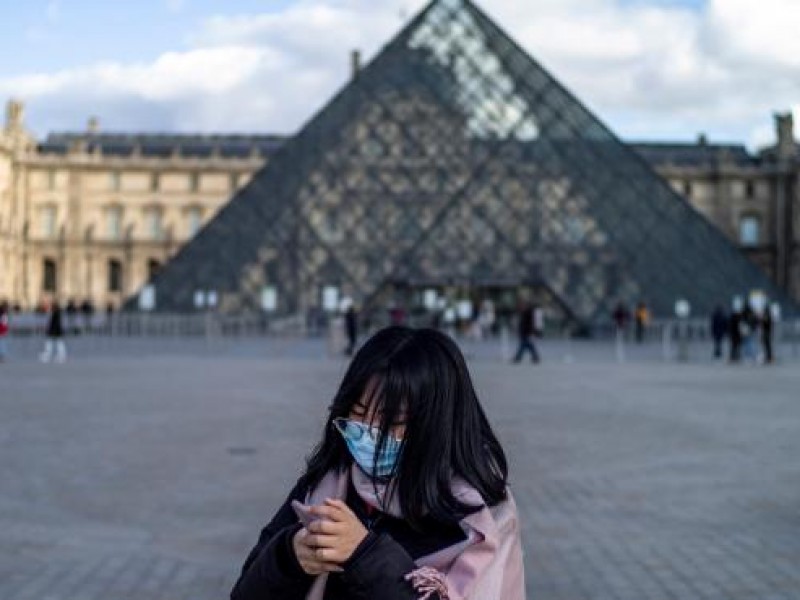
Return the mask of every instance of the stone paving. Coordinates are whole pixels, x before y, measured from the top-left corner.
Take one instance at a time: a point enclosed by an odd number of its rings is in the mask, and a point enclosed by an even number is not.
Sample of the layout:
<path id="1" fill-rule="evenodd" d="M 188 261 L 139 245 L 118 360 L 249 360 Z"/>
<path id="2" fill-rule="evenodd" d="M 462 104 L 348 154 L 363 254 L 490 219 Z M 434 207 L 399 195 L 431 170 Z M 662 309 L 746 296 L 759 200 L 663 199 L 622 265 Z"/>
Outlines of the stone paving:
<path id="1" fill-rule="evenodd" d="M 82 355 L 64 365 L 41 365 L 24 358 L 0 366 L 0 600 L 200 600 L 225 598 L 256 535 L 288 491 L 320 429 L 323 413 L 346 363 L 324 358 L 324 347 L 310 343 L 290 351 L 273 349 L 261 356 L 182 355 L 157 351 Z M 770 369 L 709 363 L 683 365 L 647 360 L 618 365 L 597 350 L 576 349 L 577 361 L 549 360 L 539 367 L 507 365 L 496 359 L 496 350 L 473 348 L 472 370 L 488 414 L 508 452 L 524 530 L 528 598 L 536 600 L 720 599 L 797 600 L 800 596 L 800 368 L 791 360 Z"/>

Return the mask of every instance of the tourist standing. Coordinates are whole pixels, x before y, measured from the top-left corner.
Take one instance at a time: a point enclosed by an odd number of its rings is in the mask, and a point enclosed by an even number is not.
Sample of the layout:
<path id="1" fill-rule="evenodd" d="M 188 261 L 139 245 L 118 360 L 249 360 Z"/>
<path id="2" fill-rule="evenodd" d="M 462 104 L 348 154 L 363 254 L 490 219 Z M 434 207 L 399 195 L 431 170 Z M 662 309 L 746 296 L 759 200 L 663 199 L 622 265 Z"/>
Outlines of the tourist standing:
<path id="1" fill-rule="evenodd" d="M 643 343 L 646 329 L 650 321 L 650 314 L 645 302 L 640 302 L 635 312 L 635 335 L 637 343 Z"/>
<path id="2" fill-rule="evenodd" d="M 740 307 L 735 305 L 729 319 L 730 355 L 730 362 L 735 363 L 739 362 L 741 358 L 741 351 L 743 336 L 743 315 Z"/>
<path id="3" fill-rule="evenodd" d="M 10 323 L 9 308 L 7 302 L 2 302 L 0 305 L 0 363 L 6 360 L 8 351 L 7 346 L 7 339 L 10 329 Z"/>
<path id="4" fill-rule="evenodd" d="M 454 341 L 439 331 L 393 327 L 378 332 L 358 351 L 329 407 L 324 410 L 325 424 L 303 473 L 280 509 L 261 531 L 230 594 L 230 600 L 370 599 L 393 600 L 524 600 L 525 589 L 519 515 L 508 484 L 508 463 L 475 392 L 464 358 Z"/>
<path id="5" fill-rule="evenodd" d="M 711 330 L 714 343 L 714 358 L 718 359 L 722 358 L 722 343 L 729 330 L 729 320 L 722 306 L 718 304 L 713 313 L 711 319 Z"/>
<path id="6" fill-rule="evenodd" d="M 530 352 L 533 363 L 540 363 L 540 358 L 533 339 L 536 333 L 536 316 L 534 307 L 529 303 L 524 303 L 519 311 L 518 324 L 518 328 L 519 346 L 513 362 L 520 363 L 526 351 Z"/>
<path id="7" fill-rule="evenodd" d="M 749 301 L 745 306 L 740 323 L 740 327 L 742 335 L 743 354 L 745 359 L 756 361 L 758 357 L 757 343 L 758 335 L 758 318 Z"/>
<path id="8" fill-rule="evenodd" d="M 66 346 L 64 340 L 64 329 L 61 309 L 58 302 L 54 301 L 52 305 L 47 327 L 46 336 L 45 347 L 43 352 L 40 356 L 40 360 L 45 363 L 54 358 L 56 362 L 62 363 L 66 361 L 67 355 Z"/>
<path id="9" fill-rule="evenodd" d="M 761 338 L 764 355 L 764 360 L 765 364 L 770 364 L 774 361 L 773 352 L 773 345 L 772 341 L 773 337 L 773 318 L 770 307 L 768 305 L 764 310 L 763 316 L 761 322 Z"/>
<path id="10" fill-rule="evenodd" d="M 357 320 L 357 314 L 353 302 L 347 302 L 344 318 L 344 326 L 347 339 L 347 346 L 344 353 L 348 356 L 352 355 L 355 349 L 357 342 L 358 325 Z"/>
<path id="11" fill-rule="evenodd" d="M 630 317 L 630 313 L 627 307 L 623 302 L 619 302 L 612 315 L 618 337 L 622 336 L 624 337 Z"/>

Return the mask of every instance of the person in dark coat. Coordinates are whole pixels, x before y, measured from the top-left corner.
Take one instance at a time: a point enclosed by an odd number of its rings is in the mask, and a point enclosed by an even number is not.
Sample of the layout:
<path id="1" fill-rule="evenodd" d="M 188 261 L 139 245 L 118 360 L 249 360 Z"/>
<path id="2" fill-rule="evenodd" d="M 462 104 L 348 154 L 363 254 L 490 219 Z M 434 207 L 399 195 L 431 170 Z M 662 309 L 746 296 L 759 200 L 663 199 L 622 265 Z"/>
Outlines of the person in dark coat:
<path id="1" fill-rule="evenodd" d="M 628 323 L 630 319 L 630 313 L 627 307 L 623 302 L 619 302 L 616 307 L 612 315 L 612 316 L 617 332 L 624 335 L 627 329 Z"/>
<path id="2" fill-rule="evenodd" d="M 741 309 L 735 307 L 729 318 L 729 326 L 730 350 L 729 359 L 731 363 L 737 363 L 741 360 L 742 334 L 742 314 Z"/>
<path id="3" fill-rule="evenodd" d="M 7 344 L 6 340 L 10 330 L 9 305 L 3 300 L 0 304 L 0 362 L 5 362 L 7 355 Z"/>
<path id="4" fill-rule="evenodd" d="M 231 600 L 418 600 L 445 600 L 454 589 L 465 599 L 524 600 L 524 581 L 518 518 L 507 483 L 506 457 L 480 406 L 461 352 L 449 336 L 434 330 L 392 326 L 377 333 L 357 352 L 330 407 L 322 439 L 307 462 L 307 467 L 281 508 L 261 531 L 257 543 L 249 553 L 231 593 Z"/>
<path id="5" fill-rule="evenodd" d="M 55 358 L 56 362 L 65 362 L 67 357 L 67 352 L 64 340 L 64 331 L 62 315 L 62 311 L 57 301 L 54 301 L 51 308 L 46 331 L 46 338 L 44 350 L 40 356 L 41 362 L 50 362 L 51 359 Z"/>
<path id="6" fill-rule="evenodd" d="M 347 306 L 344 317 L 345 332 L 347 337 L 348 343 L 344 353 L 348 356 L 351 356 L 354 352 L 357 341 L 357 334 L 358 330 L 357 315 L 354 304 L 351 301 Z"/>
<path id="7" fill-rule="evenodd" d="M 534 336 L 538 334 L 536 326 L 536 316 L 534 306 L 530 303 L 524 303 L 519 311 L 518 322 L 518 333 L 519 343 L 517 352 L 513 360 L 514 363 L 520 363 L 526 351 L 530 352 L 533 363 L 540 363 L 540 357 L 534 342 Z"/>
<path id="8" fill-rule="evenodd" d="M 72 334 L 76 335 L 80 333 L 78 322 L 77 323 L 78 306 L 74 299 L 69 299 L 64 312 L 66 316 L 66 320 L 65 329 Z"/>
<path id="9" fill-rule="evenodd" d="M 88 332 L 92 330 L 92 324 L 94 313 L 94 306 L 91 299 L 86 298 L 81 305 L 80 310 L 83 317 L 84 326 L 84 330 Z"/>
<path id="10" fill-rule="evenodd" d="M 711 331 L 714 344 L 714 358 L 722 358 L 722 344 L 724 339 L 727 335 L 729 330 L 729 321 L 722 306 L 718 305 L 715 309 L 711 319 Z"/>
<path id="11" fill-rule="evenodd" d="M 742 350 L 745 359 L 755 362 L 758 357 L 758 351 L 757 347 L 758 337 L 759 320 L 758 316 L 749 301 L 745 305 L 740 322 L 740 326 L 742 341 Z"/>
<path id="12" fill-rule="evenodd" d="M 773 319 L 770 307 L 765 307 L 761 322 L 761 327 L 762 343 L 764 354 L 764 360 L 766 364 L 770 364 L 774 361 L 773 350 Z"/>

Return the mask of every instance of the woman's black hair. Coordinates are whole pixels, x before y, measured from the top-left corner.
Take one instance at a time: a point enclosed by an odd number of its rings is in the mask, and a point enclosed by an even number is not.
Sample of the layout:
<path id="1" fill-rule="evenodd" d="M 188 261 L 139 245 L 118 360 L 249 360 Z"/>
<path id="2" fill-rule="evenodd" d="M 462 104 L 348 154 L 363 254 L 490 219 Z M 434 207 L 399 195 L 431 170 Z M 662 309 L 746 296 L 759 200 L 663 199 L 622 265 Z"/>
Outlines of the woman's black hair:
<path id="1" fill-rule="evenodd" d="M 375 411 L 372 425 L 380 430 L 377 452 L 382 451 L 394 424 L 401 420 L 406 424 L 403 447 L 393 475 L 403 516 L 413 526 L 420 526 L 424 517 L 444 521 L 468 514 L 478 508 L 463 503 L 454 496 L 451 486 L 454 477 L 460 477 L 478 491 L 487 505 L 494 506 L 505 499 L 508 472 L 505 454 L 488 421 L 478 399 L 463 356 L 458 347 L 449 337 L 435 330 L 393 326 L 380 331 L 367 341 L 352 360 L 330 408 L 322 439 L 308 459 L 306 472 L 301 481 L 310 489 L 314 488 L 329 471 L 349 468 L 353 460 L 342 437 L 332 424 L 334 419 L 349 416 L 355 405 L 366 403 Z"/>

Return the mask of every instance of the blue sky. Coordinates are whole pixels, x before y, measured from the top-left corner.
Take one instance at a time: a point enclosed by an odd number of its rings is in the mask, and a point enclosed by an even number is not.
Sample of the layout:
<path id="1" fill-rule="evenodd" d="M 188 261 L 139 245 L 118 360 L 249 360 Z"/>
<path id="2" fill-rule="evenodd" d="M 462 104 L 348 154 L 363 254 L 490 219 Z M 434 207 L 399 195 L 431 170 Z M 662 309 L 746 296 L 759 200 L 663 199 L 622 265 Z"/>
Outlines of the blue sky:
<path id="1" fill-rule="evenodd" d="M 0 76 L 20 75 L 34 71 L 51 71 L 104 60 L 133 61 L 153 60 L 165 51 L 184 49 L 191 34 L 199 28 L 204 20 L 214 15 L 233 12 L 254 14 L 277 11 L 291 4 L 292 0 L 187 0 L 55 0 L 0 0 L 3 15 L 8 18 L 0 39 L 0 56 L 9 57 L 1 63 Z"/>
<path id="2" fill-rule="evenodd" d="M 53 130 L 81 130 L 90 114 L 99 116 L 102 127 L 109 130 L 292 133 L 346 81 L 349 49 L 359 47 L 369 57 L 402 26 L 400 14 L 412 15 L 426 0 L 0 0 L 0 9 L 5 18 L 0 44 L 0 102 L 12 96 L 25 100 L 28 126 L 40 137 Z M 800 15 L 800 0 L 596 0 L 482 0 L 477 2 L 619 134 L 630 139 L 692 140 L 701 130 L 717 141 L 738 141 L 754 147 L 771 142 L 773 111 L 794 110 L 800 122 L 800 37 L 795 34 Z"/>

